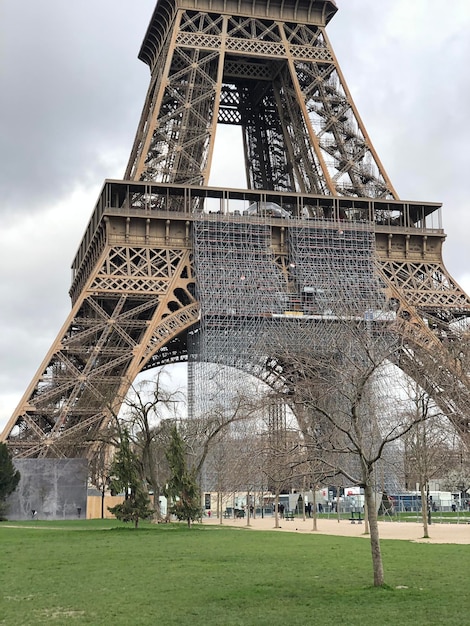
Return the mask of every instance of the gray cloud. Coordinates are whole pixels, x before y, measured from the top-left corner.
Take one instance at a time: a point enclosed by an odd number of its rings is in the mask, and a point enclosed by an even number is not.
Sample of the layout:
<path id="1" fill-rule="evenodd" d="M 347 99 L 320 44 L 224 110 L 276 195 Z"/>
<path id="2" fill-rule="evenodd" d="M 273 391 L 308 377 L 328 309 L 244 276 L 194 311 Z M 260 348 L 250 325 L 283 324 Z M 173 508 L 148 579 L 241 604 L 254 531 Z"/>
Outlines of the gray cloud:
<path id="1" fill-rule="evenodd" d="M 0 173 L 0 184 L 3 191 L 2 212 L 15 211 L 24 204 L 24 188 L 34 193 L 34 199 L 23 210 L 36 210 L 67 195 L 75 184 L 88 185 L 109 175 L 102 154 L 117 153 L 123 170 L 141 108 L 148 78 L 148 67 L 135 60 L 154 4 L 153 0 L 140 1 L 138 11 L 135 2 L 106 0 L 72 3 L 61 0 L 44 0 L 38 3 L 27 0 L 7 0 L 2 30 L 3 57 L 7 60 L 2 77 L 2 105 L 0 127 L 5 158 Z"/>
<path id="2" fill-rule="evenodd" d="M 80 4 L 58 0 L 4 0 L 0 25 L 1 58 L 0 91 L 0 135 L 1 139 L 0 198 L 0 289 L 3 297 L 0 312 L 0 429 L 27 386 L 70 310 L 69 300 L 70 264 L 104 178 L 122 177 L 148 86 L 149 69 L 136 58 L 156 0 L 81 0 Z M 400 196 L 405 199 L 444 202 L 443 224 L 449 238 L 444 250 L 446 263 L 455 277 L 470 289 L 470 249 L 467 243 L 470 219 L 466 204 L 466 176 L 470 165 L 467 111 L 470 94 L 470 53 L 468 0 L 452 0 L 452 11 L 443 10 L 441 0 L 337 0 L 339 11 L 327 30 L 353 97 L 375 147 Z M 227 175 L 220 160 L 215 165 L 221 177 Z"/>

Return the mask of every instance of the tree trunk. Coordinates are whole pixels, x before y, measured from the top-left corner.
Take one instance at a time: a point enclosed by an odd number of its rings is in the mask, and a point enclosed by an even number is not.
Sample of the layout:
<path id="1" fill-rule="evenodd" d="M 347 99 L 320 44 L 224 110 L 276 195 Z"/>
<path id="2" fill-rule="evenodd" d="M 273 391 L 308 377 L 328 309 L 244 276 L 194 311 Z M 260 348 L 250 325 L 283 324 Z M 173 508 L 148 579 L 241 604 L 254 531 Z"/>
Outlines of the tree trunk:
<path id="1" fill-rule="evenodd" d="M 423 480 L 420 484 L 421 501 L 423 528 L 424 533 L 423 538 L 429 538 L 428 517 L 428 507 L 427 494 L 425 488 Z"/>
<path id="2" fill-rule="evenodd" d="M 337 520 L 339 524 L 341 520 L 340 503 L 340 488 L 338 485 L 337 489 L 336 498 L 336 504 Z"/>
<path id="3" fill-rule="evenodd" d="M 251 515 L 250 514 L 250 504 L 251 500 L 250 495 L 250 491 L 248 488 L 247 492 L 246 505 L 246 525 L 249 526 L 250 526 Z"/>
<path id="4" fill-rule="evenodd" d="M 274 508 L 275 512 L 275 528 L 279 528 L 279 493 L 276 489 L 275 496 Z"/>
<path id="5" fill-rule="evenodd" d="M 303 491 L 302 496 L 303 500 L 302 504 L 303 504 L 302 518 L 305 523 L 306 517 L 306 478 L 304 474 L 303 479 Z"/>
<path id="6" fill-rule="evenodd" d="M 101 490 L 101 519 L 104 519 L 104 510 L 105 494 L 106 486 L 104 483 Z"/>
<path id="7" fill-rule="evenodd" d="M 223 507 L 222 494 L 219 488 L 217 495 L 217 505 L 218 509 L 219 523 L 223 525 Z"/>
<path id="8" fill-rule="evenodd" d="M 364 513 L 363 511 L 364 517 L 364 534 L 369 534 L 369 522 L 368 505 L 366 500 L 365 499 L 364 506 Z"/>
<path id="9" fill-rule="evenodd" d="M 158 488 L 154 488 L 153 491 L 153 495 L 151 499 L 151 501 L 153 505 L 154 513 L 153 517 L 153 521 L 159 523 L 162 519 L 160 499 L 160 491 Z"/>
<path id="10" fill-rule="evenodd" d="M 313 531 L 317 531 L 317 511 L 316 490 L 316 486 L 314 483 L 313 488 L 312 508 L 313 510 Z"/>
<path id="11" fill-rule="evenodd" d="M 371 485 L 367 484 L 364 488 L 368 514 L 370 534 L 370 540 L 374 582 L 374 586 L 379 587 L 384 585 L 384 579 L 383 564 L 381 552 L 376 508 L 375 503 L 374 492 Z"/>

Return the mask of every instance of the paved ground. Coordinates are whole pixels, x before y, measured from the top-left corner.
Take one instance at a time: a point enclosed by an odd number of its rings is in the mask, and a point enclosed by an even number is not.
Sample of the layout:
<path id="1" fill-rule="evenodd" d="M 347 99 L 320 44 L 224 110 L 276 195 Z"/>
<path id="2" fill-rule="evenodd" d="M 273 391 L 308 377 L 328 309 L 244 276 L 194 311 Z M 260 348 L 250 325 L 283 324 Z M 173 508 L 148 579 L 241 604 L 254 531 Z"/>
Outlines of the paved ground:
<path id="1" fill-rule="evenodd" d="M 251 530 L 266 530 L 308 533 L 316 532 L 322 534 L 346 536 L 367 537 L 364 533 L 364 524 L 351 523 L 347 520 L 338 521 L 333 519 L 318 519 L 317 524 L 317 531 L 313 531 L 313 519 L 307 518 L 304 522 L 301 518 L 291 521 L 279 520 L 280 528 L 275 529 L 275 521 L 273 517 L 250 519 L 249 528 L 246 519 L 222 519 L 223 524 Z M 400 522 L 388 521 L 379 523 L 379 531 L 381 539 L 397 539 L 430 543 L 470 544 L 470 524 L 430 524 L 429 529 L 430 538 L 423 539 L 423 525 L 415 522 Z M 203 524 L 217 524 L 221 522 L 216 518 L 204 518 Z"/>

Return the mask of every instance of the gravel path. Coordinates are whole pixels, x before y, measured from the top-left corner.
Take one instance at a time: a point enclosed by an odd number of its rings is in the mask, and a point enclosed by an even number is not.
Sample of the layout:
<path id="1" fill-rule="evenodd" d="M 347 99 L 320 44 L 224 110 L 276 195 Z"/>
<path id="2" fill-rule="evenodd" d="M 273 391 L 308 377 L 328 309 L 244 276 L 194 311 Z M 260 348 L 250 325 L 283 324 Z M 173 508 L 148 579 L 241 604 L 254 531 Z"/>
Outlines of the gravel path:
<path id="1" fill-rule="evenodd" d="M 308 533 L 312 533 L 345 536 L 351 536 L 368 538 L 368 535 L 364 535 L 364 524 L 352 523 L 347 520 L 338 521 L 333 519 L 318 519 L 317 524 L 317 531 L 313 531 L 313 519 L 279 520 L 280 527 L 276 530 L 274 517 L 251 518 L 249 527 L 246 519 L 223 519 L 221 524 L 252 530 L 266 530 Z M 423 538 L 423 525 L 415 522 L 408 522 L 380 521 L 379 526 L 379 532 L 381 539 L 398 539 L 418 542 L 435 543 L 470 544 L 470 524 L 430 524 L 429 529 L 430 538 Z M 203 519 L 203 524 L 218 524 L 221 522 L 216 518 L 212 517 Z"/>

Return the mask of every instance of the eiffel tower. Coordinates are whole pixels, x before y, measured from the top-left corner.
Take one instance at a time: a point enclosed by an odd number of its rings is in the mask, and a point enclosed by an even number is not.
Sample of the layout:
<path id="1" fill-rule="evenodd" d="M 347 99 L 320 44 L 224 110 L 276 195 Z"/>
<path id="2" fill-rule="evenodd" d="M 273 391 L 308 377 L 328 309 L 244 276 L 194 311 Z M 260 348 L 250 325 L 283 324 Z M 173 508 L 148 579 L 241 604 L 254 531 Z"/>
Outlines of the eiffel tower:
<path id="1" fill-rule="evenodd" d="M 435 390 L 436 399 L 461 433 L 468 433 L 470 386 L 456 346 L 470 312 L 470 299 L 448 273 L 442 259 L 441 204 L 400 200 L 376 153 L 351 96 L 325 30 L 338 8 L 333 0 L 284 0 L 280 2 L 249 0 L 158 0 L 138 57 L 150 67 L 150 83 L 124 180 L 106 180 L 72 265 L 71 311 L 1 436 L 17 458 L 92 456 L 94 436 L 104 429 L 137 375 L 145 370 L 198 357 L 225 362 L 265 378 L 283 373 L 256 350 L 257 320 L 277 320 L 288 331 L 292 319 L 328 318 L 347 289 L 364 316 L 386 315 L 405 343 L 398 367 L 428 389 Z M 241 128 L 247 184 L 245 189 L 208 186 L 217 127 L 223 124 Z M 331 288 L 331 272 L 351 277 L 341 293 Z M 226 346 L 243 359 L 227 358 Z"/>

